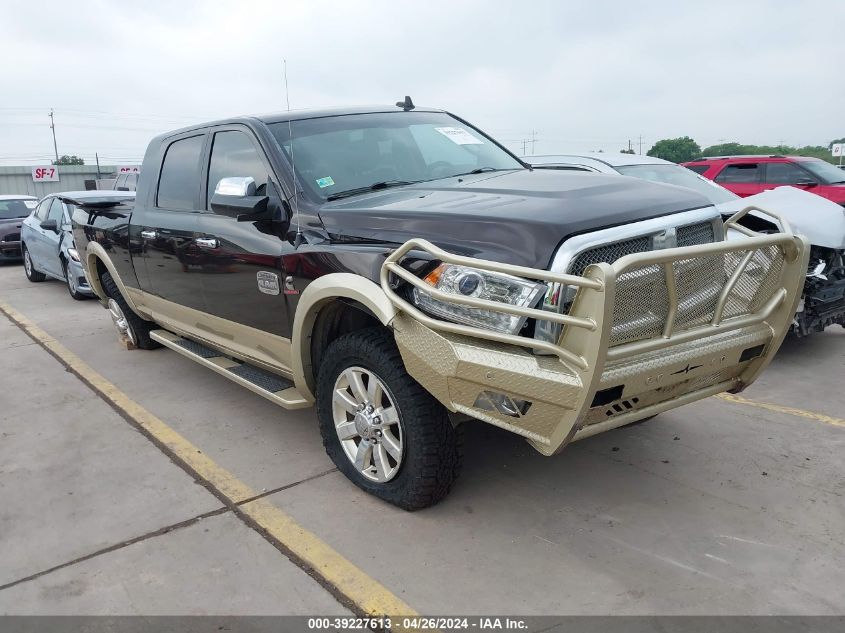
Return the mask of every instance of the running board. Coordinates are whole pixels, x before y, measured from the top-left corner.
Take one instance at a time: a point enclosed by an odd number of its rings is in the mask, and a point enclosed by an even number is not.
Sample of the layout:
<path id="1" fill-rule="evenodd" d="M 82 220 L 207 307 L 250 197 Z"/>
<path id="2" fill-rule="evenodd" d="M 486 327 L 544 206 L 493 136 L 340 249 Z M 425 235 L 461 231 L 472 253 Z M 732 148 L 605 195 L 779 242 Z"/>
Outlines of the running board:
<path id="1" fill-rule="evenodd" d="M 232 359 L 211 348 L 191 340 L 184 338 L 165 330 L 155 330 L 150 332 L 150 338 L 188 358 L 208 368 L 280 406 L 289 409 L 307 408 L 312 404 L 303 397 L 290 380 L 243 362 Z"/>

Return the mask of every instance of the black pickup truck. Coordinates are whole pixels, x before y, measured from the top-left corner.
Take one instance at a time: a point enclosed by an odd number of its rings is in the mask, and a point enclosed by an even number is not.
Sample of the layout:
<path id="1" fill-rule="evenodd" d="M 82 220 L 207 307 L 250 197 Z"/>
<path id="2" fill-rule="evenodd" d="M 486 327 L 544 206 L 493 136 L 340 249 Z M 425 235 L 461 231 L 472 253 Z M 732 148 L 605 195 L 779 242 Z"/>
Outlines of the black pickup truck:
<path id="1" fill-rule="evenodd" d="M 571 442 L 722 391 L 739 391 L 752 382 L 773 356 L 792 322 L 807 264 L 806 241 L 788 232 L 759 236 L 738 225 L 743 209 L 727 223 L 749 233 L 749 240 L 724 241 L 725 226 L 713 205 L 690 190 L 626 178 L 531 169 L 500 144 L 461 118 L 440 110 L 415 108 L 408 98 L 397 106 L 299 112 L 225 120 L 179 130 L 152 139 L 144 159 L 134 204 L 74 206 L 74 232 L 89 280 L 123 336 L 138 349 L 166 346 L 288 409 L 315 405 L 326 451 L 339 469 L 361 488 L 408 510 L 432 505 L 447 494 L 461 467 L 463 421 L 482 420 L 521 435 L 542 454 L 552 455 Z"/>

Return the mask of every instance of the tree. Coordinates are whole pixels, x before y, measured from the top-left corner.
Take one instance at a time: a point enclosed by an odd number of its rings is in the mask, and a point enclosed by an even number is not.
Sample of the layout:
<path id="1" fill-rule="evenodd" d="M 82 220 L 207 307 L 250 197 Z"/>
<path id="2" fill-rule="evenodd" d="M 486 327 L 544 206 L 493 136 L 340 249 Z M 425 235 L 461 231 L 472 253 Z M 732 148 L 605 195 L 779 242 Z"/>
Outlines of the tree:
<path id="1" fill-rule="evenodd" d="M 63 155 L 56 161 L 52 161 L 53 164 L 58 165 L 84 165 L 84 160 L 78 156 L 72 155 Z"/>
<path id="2" fill-rule="evenodd" d="M 657 142 L 647 153 L 648 156 L 656 157 L 676 163 L 680 163 L 696 159 L 701 156 L 701 148 L 695 141 L 687 136 L 671 139 L 664 139 Z"/>
<path id="3" fill-rule="evenodd" d="M 619 153 L 626 154 L 635 154 L 635 151 L 632 149 L 623 149 L 619 151 L 621 152 Z"/>

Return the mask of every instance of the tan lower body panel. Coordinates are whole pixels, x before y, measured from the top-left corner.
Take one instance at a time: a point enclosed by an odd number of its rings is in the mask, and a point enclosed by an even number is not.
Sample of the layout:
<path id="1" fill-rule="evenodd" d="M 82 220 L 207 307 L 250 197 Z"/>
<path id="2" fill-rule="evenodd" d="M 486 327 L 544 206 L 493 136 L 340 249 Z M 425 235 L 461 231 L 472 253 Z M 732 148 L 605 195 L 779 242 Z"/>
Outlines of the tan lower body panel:
<path id="1" fill-rule="evenodd" d="M 290 368 L 291 350 L 291 340 L 183 306 L 137 289 L 126 287 L 127 292 L 138 311 L 144 317 L 154 321 L 166 329 L 219 350 L 265 370 L 290 378 L 292 373 Z"/>
<path id="2" fill-rule="evenodd" d="M 571 441 L 639 420 L 698 399 L 741 386 L 743 377 L 768 355 L 767 347 L 773 340 L 773 331 L 768 325 L 760 324 L 629 358 L 606 366 L 602 372 L 600 381 L 584 400 L 584 377 L 552 357 L 535 355 L 522 349 L 464 336 L 434 331 L 404 314 L 394 320 L 396 340 L 409 373 L 449 409 L 490 423 L 526 437 L 537 450 L 546 455 L 555 454 Z M 511 416 L 485 405 L 485 391 L 506 396 L 513 401 L 531 403 L 522 411 L 514 409 Z M 608 393 L 613 398 L 599 405 L 593 402 L 596 394 Z"/>

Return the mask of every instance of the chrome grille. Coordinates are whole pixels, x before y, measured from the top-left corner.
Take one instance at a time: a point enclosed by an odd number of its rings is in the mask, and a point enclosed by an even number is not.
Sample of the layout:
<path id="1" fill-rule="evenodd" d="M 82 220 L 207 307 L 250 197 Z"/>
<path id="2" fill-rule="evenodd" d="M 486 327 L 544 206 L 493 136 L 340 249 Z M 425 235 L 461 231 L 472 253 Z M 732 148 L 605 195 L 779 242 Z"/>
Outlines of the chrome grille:
<path id="1" fill-rule="evenodd" d="M 583 251 L 576 256 L 566 271 L 571 274 L 582 275 L 584 271 L 589 265 L 601 262 L 612 263 L 624 256 L 630 254 L 650 251 L 654 249 L 654 235 L 645 235 L 621 241 L 603 245 Z M 677 246 L 683 247 L 714 242 L 716 238 L 713 221 L 705 221 L 677 228 Z"/>
<path id="2" fill-rule="evenodd" d="M 589 265 L 602 262 L 611 263 L 628 254 L 644 252 L 651 250 L 651 237 L 643 236 L 597 247 L 582 252 L 574 259 L 568 270 L 569 274 L 581 275 Z"/>
<path id="3" fill-rule="evenodd" d="M 715 237 L 713 222 L 707 222 L 685 226 L 677 229 L 677 246 L 683 247 L 715 242 Z"/>

